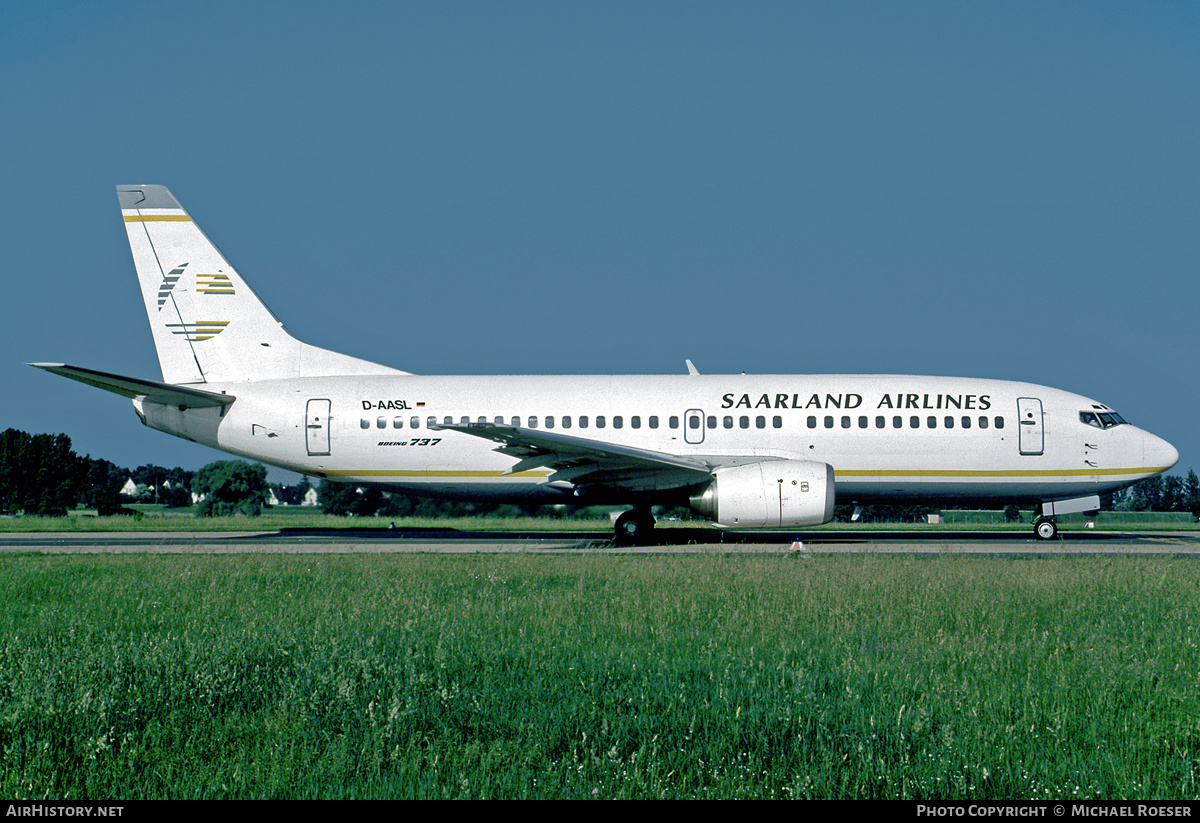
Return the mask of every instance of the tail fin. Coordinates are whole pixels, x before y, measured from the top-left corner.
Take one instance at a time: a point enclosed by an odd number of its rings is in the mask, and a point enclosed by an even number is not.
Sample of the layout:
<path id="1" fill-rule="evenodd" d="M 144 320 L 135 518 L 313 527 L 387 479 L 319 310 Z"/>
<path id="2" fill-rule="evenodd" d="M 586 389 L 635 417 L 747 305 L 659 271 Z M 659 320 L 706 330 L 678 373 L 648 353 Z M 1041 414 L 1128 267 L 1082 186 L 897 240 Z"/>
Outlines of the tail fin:
<path id="1" fill-rule="evenodd" d="M 384 374 L 407 374 L 401 371 L 307 345 L 293 338 L 248 286 L 165 187 L 156 185 L 117 186 L 121 209 L 165 383 L 176 384 L 247 381 L 308 376 Z"/>

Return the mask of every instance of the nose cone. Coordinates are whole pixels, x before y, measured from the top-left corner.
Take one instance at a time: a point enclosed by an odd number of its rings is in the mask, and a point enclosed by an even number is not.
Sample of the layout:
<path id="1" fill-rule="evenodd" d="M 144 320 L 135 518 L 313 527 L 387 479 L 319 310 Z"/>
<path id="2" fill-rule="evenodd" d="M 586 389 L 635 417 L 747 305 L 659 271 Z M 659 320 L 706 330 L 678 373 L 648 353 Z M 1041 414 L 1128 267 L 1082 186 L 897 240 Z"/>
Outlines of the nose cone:
<path id="1" fill-rule="evenodd" d="M 1178 462 L 1179 456 L 1178 451 L 1169 443 L 1161 438 L 1147 432 L 1143 432 L 1144 465 L 1154 472 L 1164 472 L 1170 469 Z"/>

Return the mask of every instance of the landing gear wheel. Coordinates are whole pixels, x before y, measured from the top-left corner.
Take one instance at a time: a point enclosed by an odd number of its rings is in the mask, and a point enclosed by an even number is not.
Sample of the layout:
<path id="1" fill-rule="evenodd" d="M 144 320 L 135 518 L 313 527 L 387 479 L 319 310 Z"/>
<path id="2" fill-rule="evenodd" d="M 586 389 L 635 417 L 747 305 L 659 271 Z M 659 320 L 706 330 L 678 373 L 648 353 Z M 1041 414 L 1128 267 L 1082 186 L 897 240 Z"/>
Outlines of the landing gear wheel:
<path id="1" fill-rule="evenodd" d="M 1035 523 L 1035 535 L 1040 540 L 1052 540 L 1056 538 L 1058 534 L 1058 530 L 1056 522 L 1052 519 L 1047 517 L 1040 517 Z"/>
<path id="2" fill-rule="evenodd" d="M 615 542 L 619 545 L 640 545 L 647 542 L 655 524 L 653 516 L 647 511 L 634 509 L 625 512 L 618 517 L 615 524 Z"/>

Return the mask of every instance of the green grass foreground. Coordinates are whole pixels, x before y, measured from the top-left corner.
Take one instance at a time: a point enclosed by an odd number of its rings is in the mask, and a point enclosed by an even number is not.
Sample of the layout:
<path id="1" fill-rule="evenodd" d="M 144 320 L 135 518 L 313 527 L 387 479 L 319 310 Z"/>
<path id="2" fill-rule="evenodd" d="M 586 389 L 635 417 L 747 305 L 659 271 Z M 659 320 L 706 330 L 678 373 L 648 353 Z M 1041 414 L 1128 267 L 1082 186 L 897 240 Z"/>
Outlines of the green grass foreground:
<path id="1" fill-rule="evenodd" d="M 1197 645 L 1200 562 L 1156 558 L 1005 560 L 966 558 L 696 556 L 117 556 L 10 556 L 0 559 L 0 797 L 38 799 L 398 797 L 403 798 L 885 798 L 970 799 L 1194 798 L 1200 795 L 1200 652 Z"/>

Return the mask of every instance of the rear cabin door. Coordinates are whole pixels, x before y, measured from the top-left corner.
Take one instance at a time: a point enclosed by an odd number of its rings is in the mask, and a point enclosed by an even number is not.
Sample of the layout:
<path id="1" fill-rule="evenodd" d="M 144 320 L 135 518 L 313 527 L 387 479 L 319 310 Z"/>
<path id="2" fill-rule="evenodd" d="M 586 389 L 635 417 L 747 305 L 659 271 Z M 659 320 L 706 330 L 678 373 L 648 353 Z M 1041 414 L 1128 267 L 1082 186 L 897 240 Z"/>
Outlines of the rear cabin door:
<path id="1" fill-rule="evenodd" d="M 1019 450 L 1021 455 L 1042 455 L 1044 450 L 1043 411 L 1040 399 L 1032 398 L 1018 398 Z"/>
<path id="2" fill-rule="evenodd" d="M 311 399 L 307 401 L 306 412 L 306 437 L 307 451 L 310 456 L 330 455 L 330 444 L 329 421 L 331 403 L 330 399 Z"/>

